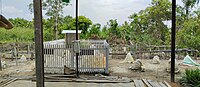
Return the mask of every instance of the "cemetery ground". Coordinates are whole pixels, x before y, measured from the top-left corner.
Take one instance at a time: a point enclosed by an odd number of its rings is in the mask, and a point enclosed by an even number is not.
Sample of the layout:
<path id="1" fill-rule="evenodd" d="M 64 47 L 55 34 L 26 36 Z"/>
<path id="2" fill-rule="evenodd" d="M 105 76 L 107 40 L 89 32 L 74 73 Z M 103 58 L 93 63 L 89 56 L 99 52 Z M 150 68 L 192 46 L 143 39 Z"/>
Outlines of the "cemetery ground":
<path id="1" fill-rule="evenodd" d="M 144 72 L 138 71 L 133 71 L 128 68 L 133 64 L 131 63 L 123 63 L 121 62 L 125 59 L 123 58 L 109 58 L 109 75 L 112 76 L 120 78 L 129 77 L 127 78 L 138 79 L 148 79 L 158 81 L 165 81 L 170 82 L 170 73 L 168 72 L 166 72 L 166 68 L 170 65 L 168 65 L 168 60 L 166 60 L 160 59 L 160 64 L 152 64 L 152 59 L 141 59 L 141 60 L 143 64 Z M 0 80 L 12 78 L 17 78 L 19 79 L 14 82 L 14 81 L 6 86 L 11 87 L 13 87 L 13 85 L 17 85 L 18 84 L 20 86 L 14 86 L 17 87 L 21 86 L 23 87 L 22 85 L 29 84 L 34 86 L 35 82 L 31 82 L 33 81 L 31 79 L 35 77 L 35 62 L 34 60 L 18 61 L 16 66 L 16 62 L 15 60 L 11 61 L 10 59 L 4 59 L 2 60 L 6 61 L 6 67 L 1 71 L 0 72 Z M 177 63 L 179 64 L 180 73 L 177 73 L 175 76 L 177 82 L 181 77 L 181 76 L 185 70 L 186 69 L 195 69 L 199 67 L 191 66 L 187 66 L 180 64 L 182 63 L 182 59 L 178 60 L 177 59 Z M 91 78 L 89 79 L 95 78 L 95 74 L 90 74 L 84 75 L 86 74 L 81 74 L 80 77 L 84 77 Z M 194 60 L 198 63 L 200 63 L 200 60 Z M 73 85 L 73 84 L 69 82 L 66 83 L 71 84 L 72 87 Z M 60 85 L 63 85 L 65 83 L 60 83 Z M 79 84 L 74 84 L 77 85 L 81 85 L 81 83 Z M 86 85 L 84 86 L 86 87 L 90 84 Z M 96 86 L 99 86 L 97 83 Z M 24 87 L 27 87 L 25 85 Z M 51 82 L 50 84 L 52 84 Z M 31 85 L 30 87 L 32 87 Z"/>

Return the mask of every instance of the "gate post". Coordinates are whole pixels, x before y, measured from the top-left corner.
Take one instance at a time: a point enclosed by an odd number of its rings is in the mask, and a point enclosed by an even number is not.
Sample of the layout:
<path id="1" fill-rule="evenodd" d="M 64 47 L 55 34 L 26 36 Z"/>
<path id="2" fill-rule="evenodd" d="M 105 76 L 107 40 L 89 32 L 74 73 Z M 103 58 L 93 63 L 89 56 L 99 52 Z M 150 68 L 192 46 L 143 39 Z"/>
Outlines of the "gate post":
<path id="1" fill-rule="evenodd" d="M 108 63 L 109 51 L 109 45 L 107 43 L 106 49 L 105 53 L 106 51 L 106 66 L 105 73 L 108 74 L 109 73 L 108 68 Z"/>

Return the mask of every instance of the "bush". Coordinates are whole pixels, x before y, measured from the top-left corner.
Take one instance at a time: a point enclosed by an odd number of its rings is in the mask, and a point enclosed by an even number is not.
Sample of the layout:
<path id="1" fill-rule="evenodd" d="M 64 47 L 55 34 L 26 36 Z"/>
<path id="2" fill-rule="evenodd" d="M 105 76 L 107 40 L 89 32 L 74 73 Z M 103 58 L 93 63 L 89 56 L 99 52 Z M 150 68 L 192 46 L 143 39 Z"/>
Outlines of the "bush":
<path id="1" fill-rule="evenodd" d="M 185 72 L 180 81 L 181 85 L 185 87 L 200 87 L 200 70 L 198 69 L 194 70 L 190 70 L 186 69 Z"/>
<path id="2" fill-rule="evenodd" d="M 1 28 L 0 29 L 0 42 L 2 43 L 17 42 L 17 41 L 20 42 L 33 42 L 34 40 L 34 29 L 24 28 L 16 27 L 10 30 L 8 30 Z"/>

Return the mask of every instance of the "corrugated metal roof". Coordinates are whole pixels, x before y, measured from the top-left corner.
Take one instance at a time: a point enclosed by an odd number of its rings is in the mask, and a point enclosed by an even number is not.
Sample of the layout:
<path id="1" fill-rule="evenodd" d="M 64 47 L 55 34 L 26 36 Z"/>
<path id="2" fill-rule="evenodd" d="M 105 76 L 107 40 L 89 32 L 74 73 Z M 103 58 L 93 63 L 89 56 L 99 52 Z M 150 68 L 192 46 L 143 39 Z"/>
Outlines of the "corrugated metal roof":
<path id="1" fill-rule="evenodd" d="M 76 31 L 77 30 L 63 30 L 62 32 L 63 34 L 70 33 L 74 33 L 75 35 Z M 82 31 L 83 30 L 78 30 L 78 33 L 81 33 Z"/>

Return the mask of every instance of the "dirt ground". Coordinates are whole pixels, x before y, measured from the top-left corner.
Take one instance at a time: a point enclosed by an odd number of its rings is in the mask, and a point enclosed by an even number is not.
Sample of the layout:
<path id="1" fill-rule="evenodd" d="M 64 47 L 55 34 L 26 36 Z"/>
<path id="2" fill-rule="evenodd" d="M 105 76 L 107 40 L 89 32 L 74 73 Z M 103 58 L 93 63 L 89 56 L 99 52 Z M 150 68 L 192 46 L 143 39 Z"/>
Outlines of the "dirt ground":
<path id="1" fill-rule="evenodd" d="M 160 81 L 170 81 L 170 73 L 166 72 L 166 69 L 168 65 L 168 60 L 159 60 L 162 62 L 159 64 L 152 64 L 152 60 L 148 59 L 141 59 L 143 66 L 145 70 L 144 72 L 137 71 L 133 71 L 128 68 L 133 64 L 125 63 L 120 63 L 124 60 L 122 59 L 109 59 L 109 71 L 111 76 L 126 77 L 133 78 L 144 79 L 148 79 Z M 17 66 L 15 61 L 13 61 L 7 60 L 6 63 L 7 63 L 7 67 L 1 71 L 0 72 L 0 77 L 18 76 L 34 76 L 35 72 L 34 70 L 35 66 L 35 61 L 33 60 L 28 61 L 24 61 L 18 62 L 18 64 Z M 198 67 L 192 66 L 187 66 L 181 65 L 182 60 L 178 60 L 177 62 L 179 63 L 180 73 L 179 73 L 175 75 L 177 80 L 181 78 L 181 76 L 185 69 L 189 68 L 190 69 L 194 69 Z M 199 64 L 200 62 L 200 60 L 194 60 L 197 61 Z"/>
<path id="2" fill-rule="evenodd" d="M 16 61 L 7 60 L 3 60 L 6 61 L 6 68 L 5 68 L 1 71 L 0 72 L 0 77 L 4 77 L 19 76 L 33 76 L 35 73 L 35 69 L 34 71 L 35 65 L 35 61 L 32 60 L 28 61 L 18 61 L 16 64 Z"/>
<path id="3" fill-rule="evenodd" d="M 145 59 L 141 59 L 141 60 L 143 64 L 143 66 L 145 70 L 144 72 L 137 71 L 133 71 L 128 68 L 133 64 L 125 63 L 120 63 L 124 60 L 122 59 L 110 59 L 109 62 L 109 67 L 110 75 L 114 76 L 127 77 L 131 78 L 146 79 L 150 79 L 160 81 L 170 81 L 170 73 L 166 72 L 166 69 L 168 65 L 168 60 L 160 60 L 160 64 L 154 64 L 153 65 L 152 60 L 148 59 L 149 60 Z M 177 62 L 179 65 L 180 73 L 175 74 L 176 80 L 179 80 L 180 79 L 182 74 L 184 73 L 185 69 L 195 69 L 199 67 L 192 66 L 188 66 L 181 64 L 182 62 L 182 60 L 177 60 Z M 200 60 L 197 60 L 198 63 L 200 63 Z"/>

